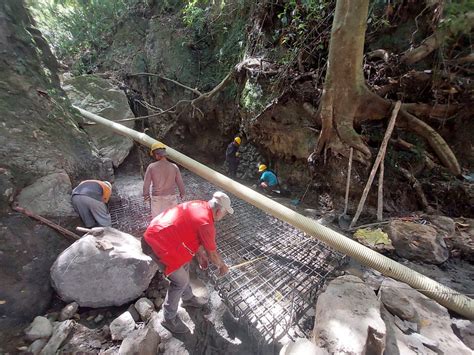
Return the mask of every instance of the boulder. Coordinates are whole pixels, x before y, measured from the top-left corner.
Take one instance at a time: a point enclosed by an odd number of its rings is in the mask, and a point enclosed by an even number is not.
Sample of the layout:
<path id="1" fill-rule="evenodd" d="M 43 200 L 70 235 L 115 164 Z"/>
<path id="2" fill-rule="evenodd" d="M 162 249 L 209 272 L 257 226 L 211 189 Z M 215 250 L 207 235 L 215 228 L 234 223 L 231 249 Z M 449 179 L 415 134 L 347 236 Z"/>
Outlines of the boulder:
<path id="1" fill-rule="evenodd" d="M 43 177 L 37 180 L 32 184 L 22 189 L 17 199 L 20 206 L 40 215 L 49 216 L 77 216 L 77 213 L 75 212 L 71 203 L 71 190 L 72 192 L 71 182 L 68 175 L 64 172 L 54 173 Z"/>
<path id="2" fill-rule="evenodd" d="M 47 339 L 40 339 L 36 340 L 28 347 L 27 352 L 34 355 L 38 355 L 47 343 Z"/>
<path id="3" fill-rule="evenodd" d="M 450 256 L 442 235 L 438 233 L 436 229 L 430 226 L 409 222 L 395 220 L 390 222 L 388 229 L 389 236 L 398 255 L 404 258 L 411 260 L 423 261 L 429 263 L 436 264 L 440 264 L 446 261 Z"/>
<path id="4" fill-rule="evenodd" d="M 294 341 L 291 341 L 283 346 L 278 355 L 323 355 L 330 354 L 324 349 L 320 348 L 309 340 L 305 338 L 300 338 Z"/>
<path id="5" fill-rule="evenodd" d="M 129 105 L 127 97 L 123 91 L 115 87 L 106 80 L 94 75 L 85 75 L 65 79 L 63 87 L 73 105 L 103 117 L 114 121 L 134 117 Z M 118 135 L 109 129 L 101 125 L 85 126 L 85 129 L 92 141 L 98 149 L 101 156 L 112 161 L 114 167 L 118 167 L 128 155 L 133 145 L 133 140 L 129 138 Z M 134 121 L 119 122 L 131 129 L 134 125 Z"/>
<path id="6" fill-rule="evenodd" d="M 133 319 L 131 314 L 127 310 L 118 317 L 112 321 L 110 325 L 110 329 L 112 340 L 121 340 L 125 338 L 135 329 L 136 325 L 135 321 Z"/>
<path id="7" fill-rule="evenodd" d="M 46 318 L 41 316 L 37 316 L 25 331 L 26 338 L 31 341 L 35 341 L 35 340 L 44 338 L 48 339 L 52 335 L 53 327 L 50 321 Z"/>
<path id="8" fill-rule="evenodd" d="M 153 302 L 146 298 L 139 298 L 141 299 L 137 300 L 134 306 L 137 311 L 139 314 L 141 319 L 146 322 L 154 311 L 154 306 Z"/>
<path id="9" fill-rule="evenodd" d="M 379 292 L 381 299 L 384 304 L 389 299 L 397 298 L 409 300 L 412 306 L 416 311 L 418 319 L 417 322 L 419 333 L 414 333 L 408 334 L 409 338 L 404 339 L 421 344 L 426 348 L 430 349 L 436 353 L 456 353 L 457 355 L 472 354 L 472 352 L 455 334 L 451 326 L 451 320 L 447 309 L 407 285 L 392 279 L 387 278 L 382 284 Z M 396 324 L 394 319 L 392 324 Z M 398 329 L 400 327 L 393 325 Z M 392 305 L 394 300 L 391 300 Z"/>
<path id="10" fill-rule="evenodd" d="M 459 218 L 456 222 L 458 231 L 450 241 L 454 249 L 458 250 L 460 255 L 462 258 L 471 262 L 474 262 L 474 219 L 466 218 Z"/>
<path id="11" fill-rule="evenodd" d="M 22 323 L 30 323 L 37 314 L 44 314 L 50 304 L 53 292 L 50 283 L 50 269 L 56 258 L 70 243 L 65 238 L 48 227 L 37 223 L 33 220 L 19 213 L 14 213 L 7 217 L 0 217 L 0 274 L 0 345 L 4 342 L 3 336 L 7 336 L 10 331 L 14 331 L 14 327 Z"/>
<path id="12" fill-rule="evenodd" d="M 320 347 L 327 349 L 329 353 L 362 354 L 360 353 L 382 354 L 385 347 L 386 328 L 380 314 L 380 302 L 371 288 L 363 283 L 359 277 L 347 275 L 338 278 L 330 282 L 325 292 L 318 297 L 316 307 L 315 326 L 313 332 L 314 341 Z"/>
<path id="13" fill-rule="evenodd" d="M 121 305 L 137 298 L 145 291 L 158 268 L 157 264 L 148 256 L 142 252 L 141 243 L 135 237 L 112 228 L 104 228 L 104 233 L 99 237 L 95 237 L 91 234 L 86 235 L 61 253 L 51 268 L 51 278 L 52 284 L 60 297 L 67 302 L 75 301 L 82 307 L 91 307 L 95 308 Z M 111 248 L 103 248 L 104 244 L 111 246 Z"/>

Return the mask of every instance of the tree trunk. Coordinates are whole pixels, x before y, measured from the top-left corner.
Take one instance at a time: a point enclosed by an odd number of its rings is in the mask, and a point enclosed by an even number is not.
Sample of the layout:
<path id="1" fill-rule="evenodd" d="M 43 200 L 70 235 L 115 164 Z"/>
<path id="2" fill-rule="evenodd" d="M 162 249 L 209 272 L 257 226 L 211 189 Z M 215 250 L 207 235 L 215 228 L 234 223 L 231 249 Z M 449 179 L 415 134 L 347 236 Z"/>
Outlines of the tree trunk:
<path id="1" fill-rule="evenodd" d="M 368 0 L 353 1 L 349 0 L 337 0 L 331 35 L 327 70 L 320 110 L 322 128 L 316 149 L 316 153 L 320 153 L 324 149 L 328 149 L 346 156 L 351 145 L 354 149 L 354 159 L 361 162 L 368 164 L 371 154 L 368 148 L 361 138 L 354 129 L 353 124 L 355 114 L 360 106 L 361 98 L 366 95 L 368 90 L 365 84 L 362 68 L 364 41 L 368 8 Z"/>

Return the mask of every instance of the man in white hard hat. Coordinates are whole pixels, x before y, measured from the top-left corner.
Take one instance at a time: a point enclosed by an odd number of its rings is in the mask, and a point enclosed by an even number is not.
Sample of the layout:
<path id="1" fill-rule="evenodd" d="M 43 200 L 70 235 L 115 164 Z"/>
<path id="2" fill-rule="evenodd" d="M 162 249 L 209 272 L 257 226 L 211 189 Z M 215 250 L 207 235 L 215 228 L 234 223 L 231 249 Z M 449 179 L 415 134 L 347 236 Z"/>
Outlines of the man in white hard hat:
<path id="1" fill-rule="evenodd" d="M 196 200 L 183 203 L 162 213 L 152 220 L 144 235 L 145 244 L 144 251 L 150 253 L 145 249 L 146 245 L 151 248 L 160 265 L 164 269 L 164 273 L 170 281 L 163 308 L 164 316 L 163 327 L 174 333 L 185 333 L 189 331 L 187 327 L 181 320 L 177 314 L 179 299 L 183 300 L 183 307 L 200 307 L 204 305 L 195 297 L 189 284 L 189 263 L 195 255 L 201 267 L 206 269 L 208 260 L 218 267 L 221 276 L 227 273 L 229 269 L 217 251 L 215 239 L 216 234 L 214 225 L 214 221 L 219 221 L 228 214 L 234 214 L 230 199 L 224 192 L 216 191 L 209 201 Z"/>
<path id="2" fill-rule="evenodd" d="M 156 161 L 148 166 L 145 174 L 143 188 L 143 196 L 145 201 L 151 198 L 151 210 L 153 218 L 162 212 L 170 208 L 175 207 L 178 203 L 176 191 L 177 186 L 181 199 L 184 199 L 185 191 L 184 185 L 180 171 L 177 165 L 167 160 L 166 146 L 160 142 L 156 142 L 151 146 L 150 155 L 154 157 Z"/>

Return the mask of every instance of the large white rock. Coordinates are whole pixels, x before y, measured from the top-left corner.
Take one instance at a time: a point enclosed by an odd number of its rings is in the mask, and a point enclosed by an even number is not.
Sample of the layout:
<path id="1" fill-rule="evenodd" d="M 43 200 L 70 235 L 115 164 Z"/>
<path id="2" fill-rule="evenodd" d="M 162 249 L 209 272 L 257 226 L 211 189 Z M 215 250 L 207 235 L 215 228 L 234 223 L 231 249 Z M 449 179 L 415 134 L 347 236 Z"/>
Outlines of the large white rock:
<path id="1" fill-rule="evenodd" d="M 382 284 L 379 292 L 382 302 L 390 305 L 390 311 L 400 314 L 411 314 L 411 309 L 415 309 L 416 313 L 414 319 L 418 322 L 419 334 L 414 333 L 407 336 L 397 337 L 398 346 L 402 354 L 403 343 L 407 343 L 406 339 L 413 341 L 415 340 L 426 348 L 433 350 L 438 353 L 463 355 L 472 354 L 472 350 L 467 347 L 455 334 L 451 326 L 451 319 L 447 309 L 409 286 L 403 283 L 387 278 Z M 399 306 L 393 307 L 393 298 L 409 300 L 410 303 L 408 312 Z"/>
<path id="2" fill-rule="evenodd" d="M 315 325 L 313 332 L 314 341 L 319 346 L 326 349 L 332 354 L 383 354 L 385 344 L 386 328 L 380 314 L 380 303 L 373 290 L 358 277 L 347 275 L 335 279 L 328 285 L 327 290 L 318 297 L 316 308 Z"/>
<path id="3" fill-rule="evenodd" d="M 65 172 L 60 172 L 45 176 L 37 180 L 32 184 L 22 189 L 17 199 L 20 206 L 40 215 L 49 216 L 77 216 L 77 213 L 75 212 L 71 203 L 71 190 L 72 190 L 70 178 Z"/>
<path id="4" fill-rule="evenodd" d="M 130 312 L 126 311 L 119 316 L 111 322 L 110 327 L 111 336 L 112 340 L 121 340 L 125 338 L 135 330 L 136 324 Z"/>
<path id="5" fill-rule="evenodd" d="M 100 237 L 95 237 L 90 234 L 77 241 L 59 255 L 51 269 L 51 276 L 52 284 L 59 296 L 66 302 L 76 301 L 81 307 L 90 307 L 94 308 L 112 306 L 118 306 L 138 298 L 143 291 L 147 289 L 150 282 L 158 268 L 157 264 L 148 256 L 142 252 L 141 243 L 135 237 L 112 228 L 104 228 L 104 234 Z"/>
<path id="6" fill-rule="evenodd" d="M 77 106 L 83 109 L 103 117 L 114 121 L 134 117 L 129 105 L 128 100 L 123 91 L 111 84 L 106 80 L 93 75 L 84 75 L 65 80 L 63 87 L 72 103 Z M 100 125 L 85 126 L 85 129 L 92 141 L 98 149 L 101 156 L 112 161 L 114 167 L 118 167 L 128 155 L 133 145 L 133 141 L 129 138 L 117 135 L 109 129 Z M 133 129 L 134 121 L 119 122 Z"/>

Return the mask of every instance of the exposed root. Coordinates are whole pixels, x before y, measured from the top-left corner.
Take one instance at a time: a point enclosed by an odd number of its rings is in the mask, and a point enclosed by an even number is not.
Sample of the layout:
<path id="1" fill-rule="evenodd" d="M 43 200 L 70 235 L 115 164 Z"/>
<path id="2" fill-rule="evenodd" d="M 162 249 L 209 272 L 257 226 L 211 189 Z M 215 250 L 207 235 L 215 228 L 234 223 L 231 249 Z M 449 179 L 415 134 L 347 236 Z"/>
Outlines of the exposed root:
<path id="1" fill-rule="evenodd" d="M 419 182 L 408 170 L 401 167 L 397 167 L 401 173 L 408 181 L 412 186 L 419 198 L 419 200 L 424 210 L 428 213 L 434 213 L 435 211 L 429 204 L 425 194 L 424 193 L 421 185 Z"/>

